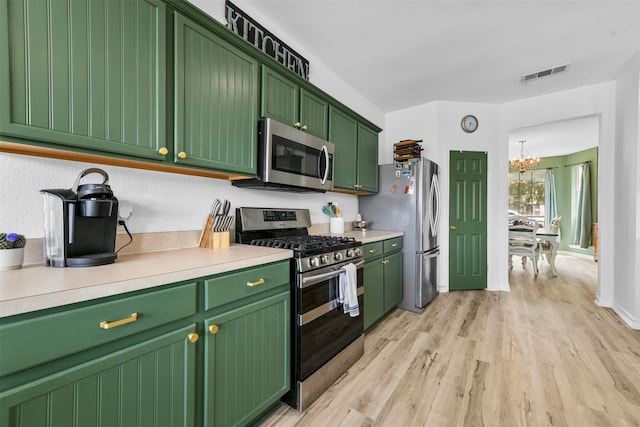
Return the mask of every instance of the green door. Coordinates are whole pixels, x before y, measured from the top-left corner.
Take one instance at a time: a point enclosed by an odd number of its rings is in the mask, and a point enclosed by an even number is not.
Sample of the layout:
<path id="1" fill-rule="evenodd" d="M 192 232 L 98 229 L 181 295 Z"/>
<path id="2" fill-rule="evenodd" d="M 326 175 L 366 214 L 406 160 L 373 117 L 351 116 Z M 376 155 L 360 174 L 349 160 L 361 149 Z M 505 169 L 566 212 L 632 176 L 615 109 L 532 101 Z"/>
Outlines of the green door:
<path id="1" fill-rule="evenodd" d="M 257 157 L 258 79 L 258 62 L 234 47 L 203 27 L 180 15 L 176 15 L 175 26 L 176 97 L 175 102 L 175 147 L 174 160 L 178 163 L 224 171 L 251 174 L 256 174 Z"/>
<path id="2" fill-rule="evenodd" d="M 328 112 L 329 108 L 328 101 L 317 96 L 301 88 L 300 93 L 300 121 L 302 130 L 325 140 L 327 139 L 328 131 Z"/>
<path id="3" fill-rule="evenodd" d="M 187 338 L 195 331 L 195 324 L 125 348 L 116 352 L 0 393 L 0 425 L 9 427 L 90 426 L 193 426 L 195 422 L 195 406 L 196 344 Z"/>
<path id="4" fill-rule="evenodd" d="M 364 295 L 364 329 L 367 330 L 381 318 L 385 314 L 384 305 L 384 272 L 382 259 L 371 261 L 367 261 L 363 267 Z"/>
<path id="5" fill-rule="evenodd" d="M 205 363 L 204 425 L 208 427 L 245 425 L 278 401 L 290 389 L 290 291 L 287 291 L 223 313 L 205 321 L 206 334 Z"/>
<path id="6" fill-rule="evenodd" d="M 482 152 L 468 152 L 450 151 L 450 167 L 449 256 L 449 289 L 454 290 L 485 289 L 487 284 L 487 153 Z"/>
<path id="7" fill-rule="evenodd" d="M 384 299 L 385 303 L 385 312 L 387 312 L 394 308 L 402 300 L 403 294 L 403 256 L 402 251 L 388 256 L 385 256 L 383 261 L 384 267 L 385 297 Z"/>
<path id="8" fill-rule="evenodd" d="M 262 70 L 261 106 L 260 111 L 261 116 L 271 118 L 285 124 L 293 126 L 299 121 L 299 87 L 295 83 L 269 68 L 263 65 Z"/>
<path id="9" fill-rule="evenodd" d="M 356 182 L 357 146 L 358 124 L 356 120 L 334 106 L 330 106 L 329 111 L 329 141 L 333 143 L 335 147 L 334 164 L 334 176 L 333 174 L 334 187 L 350 190 L 354 190 Z"/>
<path id="10" fill-rule="evenodd" d="M 378 132 L 359 123 L 358 126 L 358 153 L 357 176 L 357 191 L 376 193 L 378 192 Z"/>
<path id="11" fill-rule="evenodd" d="M 164 3 L 158 0 L 107 0 L 85 1 L 59 0 L 14 0 L 0 2 L 0 81 L 0 133 L 81 148 L 161 160 L 166 158 L 157 151 L 165 146 L 166 94 L 165 72 L 166 14 Z"/>

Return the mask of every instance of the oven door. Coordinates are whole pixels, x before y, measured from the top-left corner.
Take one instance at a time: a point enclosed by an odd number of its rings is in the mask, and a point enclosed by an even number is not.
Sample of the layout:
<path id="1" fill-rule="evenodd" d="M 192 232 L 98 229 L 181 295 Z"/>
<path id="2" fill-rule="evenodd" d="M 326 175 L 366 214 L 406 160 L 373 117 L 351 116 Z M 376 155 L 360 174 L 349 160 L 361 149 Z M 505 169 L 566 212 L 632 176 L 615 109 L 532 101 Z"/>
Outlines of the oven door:
<path id="1" fill-rule="evenodd" d="M 270 119 L 263 119 L 260 123 L 259 132 L 261 149 L 260 150 L 262 173 L 263 182 L 329 191 L 333 189 L 333 163 L 334 145 L 312 135 Z"/>
<path id="2" fill-rule="evenodd" d="M 364 261 L 360 260 L 355 263 L 357 270 L 357 291 L 360 315 L 352 318 L 348 313 L 344 313 L 343 305 L 338 302 L 339 292 L 339 277 L 343 263 L 298 275 L 295 294 L 296 318 L 294 360 L 295 377 L 297 381 L 303 381 L 319 368 L 363 334 L 364 297 L 363 274 Z"/>

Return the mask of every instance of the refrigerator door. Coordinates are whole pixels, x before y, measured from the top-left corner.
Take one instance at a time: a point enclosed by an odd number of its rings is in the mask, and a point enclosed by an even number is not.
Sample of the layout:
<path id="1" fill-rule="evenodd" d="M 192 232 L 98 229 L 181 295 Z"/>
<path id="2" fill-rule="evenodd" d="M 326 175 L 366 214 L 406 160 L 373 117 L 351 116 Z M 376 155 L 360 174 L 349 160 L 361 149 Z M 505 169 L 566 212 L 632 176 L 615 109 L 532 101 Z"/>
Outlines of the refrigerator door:
<path id="1" fill-rule="evenodd" d="M 420 280 L 416 282 L 421 284 L 416 290 L 416 305 L 421 309 L 431 302 L 437 293 L 437 268 L 439 252 L 438 248 L 434 249 L 434 250 L 420 254 L 416 254 L 416 266 L 419 271 Z"/>
<path id="2" fill-rule="evenodd" d="M 422 166 L 422 193 L 423 195 L 420 214 L 422 218 L 421 230 L 421 248 L 420 252 L 427 252 L 439 246 L 438 237 L 438 231 L 440 216 L 439 202 L 440 194 L 440 189 L 438 177 L 438 165 L 430 160 L 423 159 Z"/>

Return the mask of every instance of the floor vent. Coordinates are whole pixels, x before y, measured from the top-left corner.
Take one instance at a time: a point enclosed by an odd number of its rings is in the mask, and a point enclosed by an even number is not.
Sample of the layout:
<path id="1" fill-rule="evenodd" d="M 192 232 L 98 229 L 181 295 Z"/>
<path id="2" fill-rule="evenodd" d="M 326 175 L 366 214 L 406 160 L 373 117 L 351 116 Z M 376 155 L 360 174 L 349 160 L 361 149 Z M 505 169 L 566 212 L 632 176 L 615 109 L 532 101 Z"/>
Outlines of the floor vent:
<path id="1" fill-rule="evenodd" d="M 524 75 L 521 77 L 521 81 L 524 83 L 535 79 L 551 75 L 568 70 L 569 64 L 562 65 L 543 70 L 537 72 Z"/>

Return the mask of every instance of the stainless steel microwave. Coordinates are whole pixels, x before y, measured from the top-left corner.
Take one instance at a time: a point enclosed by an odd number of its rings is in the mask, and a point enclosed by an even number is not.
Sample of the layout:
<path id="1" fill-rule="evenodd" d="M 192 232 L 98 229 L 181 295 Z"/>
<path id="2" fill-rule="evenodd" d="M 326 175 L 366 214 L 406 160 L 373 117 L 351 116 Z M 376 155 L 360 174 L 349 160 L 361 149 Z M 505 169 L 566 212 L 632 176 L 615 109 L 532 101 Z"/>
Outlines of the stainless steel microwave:
<path id="1" fill-rule="evenodd" d="M 256 179 L 238 180 L 233 181 L 233 186 L 298 192 L 325 192 L 333 189 L 333 168 L 334 144 L 303 131 L 269 118 L 259 119 L 258 132 L 258 167 Z"/>

